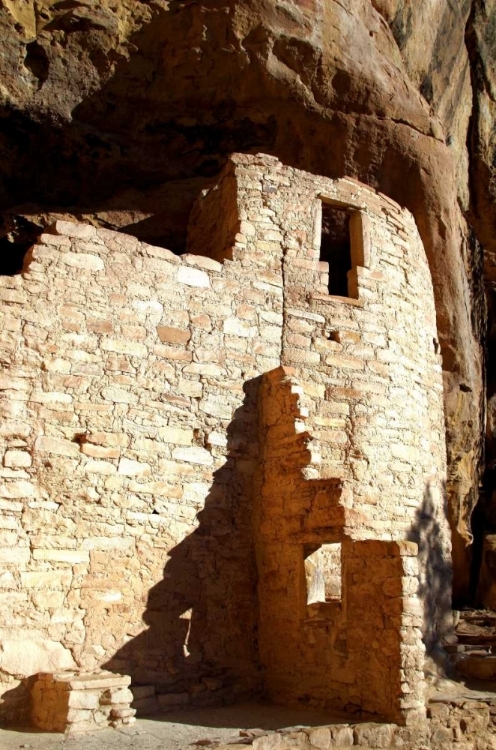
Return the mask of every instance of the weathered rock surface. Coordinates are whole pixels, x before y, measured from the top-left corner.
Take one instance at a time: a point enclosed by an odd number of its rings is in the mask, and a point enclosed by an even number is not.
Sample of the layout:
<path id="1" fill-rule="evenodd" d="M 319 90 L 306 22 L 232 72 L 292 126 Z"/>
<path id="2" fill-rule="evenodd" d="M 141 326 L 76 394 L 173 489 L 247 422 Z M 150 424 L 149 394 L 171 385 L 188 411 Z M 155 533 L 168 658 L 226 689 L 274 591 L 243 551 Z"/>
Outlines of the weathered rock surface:
<path id="1" fill-rule="evenodd" d="M 467 595 L 469 583 L 467 545 L 471 538 L 470 515 L 477 498 L 483 431 L 483 352 L 484 311 L 479 240 L 485 248 L 487 282 L 492 284 L 494 205 L 494 45 L 495 3 L 465 0 L 406 3 L 402 0 L 218 0 L 208 2 L 80 0 L 67 2 L 2 0 L 0 4 L 1 76 L 0 204 L 4 220 L 6 266 L 13 270 L 36 230 L 56 216 L 76 217 L 110 228 L 122 228 L 144 240 L 181 250 L 184 243 L 184 226 L 193 198 L 208 178 L 217 173 L 231 150 L 274 152 L 286 163 L 330 177 L 351 175 L 377 188 L 413 211 L 427 252 L 434 281 L 445 373 L 449 461 L 448 491 L 454 544 L 456 595 Z"/>

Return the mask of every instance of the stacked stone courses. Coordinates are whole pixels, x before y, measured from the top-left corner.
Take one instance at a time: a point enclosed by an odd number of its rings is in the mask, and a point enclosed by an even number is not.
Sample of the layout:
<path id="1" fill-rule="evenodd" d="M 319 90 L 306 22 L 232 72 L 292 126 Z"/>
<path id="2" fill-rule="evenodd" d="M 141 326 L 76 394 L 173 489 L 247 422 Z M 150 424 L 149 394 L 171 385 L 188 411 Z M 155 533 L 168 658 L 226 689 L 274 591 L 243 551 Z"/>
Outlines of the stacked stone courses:
<path id="1" fill-rule="evenodd" d="M 38 728 L 46 731 L 71 733 L 94 731 L 107 728 L 124 726 L 134 723 L 136 710 L 129 708 L 134 696 L 128 688 L 130 681 L 128 676 L 115 675 L 109 672 L 102 671 L 97 674 L 78 675 L 70 672 L 47 674 L 40 673 L 33 682 L 31 693 L 32 706 L 31 711 L 32 723 Z"/>
<path id="2" fill-rule="evenodd" d="M 449 533 L 444 511 L 445 450 L 441 371 L 431 279 L 424 251 L 412 216 L 385 197 L 352 180 L 329 180 L 286 167 L 271 156 L 233 155 L 215 187 L 201 194 L 191 214 L 187 253 L 181 256 L 120 233 L 59 220 L 28 253 L 21 276 L 0 278 L 1 362 L 0 598 L 4 617 L 0 627 L 0 689 L 5 717 L 19 717 L 28 709 L 26 679 L 40 673 L 114 671 L 132 676 L 133 685 L 154 685 L 163 705 L 205 705 L 227 702 L 267 688 L 280 701 L 309 701 L 304 679 L 271 680 L 281 666 L 268 663 L 260 630 L 284 641 L 286 631 L 311 640 L 289 645 L 286 657 L 310 659 L 312 704 L 328 708 L 357 707 L 396 721 L 423 716 L 422 638 L 433 641 L 449 606 Z M 329 654 L 320 660 L 308 631 L 304 603 L 288 626 L 264 606 L 270 590 L 282 605 L 292 591 L 287 561 L 303 559 L 303 545 L 316 540 L 343 544 L 343 600 L 339 615 L 330 614 L 315 642 Z M 330 686 L 325 669 L 334 660 L 337 631 L 350 634 L 339 646 L 341 665 L 369 658 L 358 646 L 357 625 L 372 590 L 379 609 L 365 619 L 364 636 L 389 606 L 394 637 L 390 648 L 379 640 L 374 658 L 397 682 L 396 694 L 366 694 L 367 669 L 357 672 L 355 685 L 337 666 Z M 353 268 L 349 276 L 350 298 L 331 297 L 327 289 L 327 265 L 319 260 L 321 200 L 350 209 Z M 362 563 L 364 557 L 383 559 L 379 587 Z M 431 561 L 444 585 L 436 588 L 437 603 L 428 599 Z"/>

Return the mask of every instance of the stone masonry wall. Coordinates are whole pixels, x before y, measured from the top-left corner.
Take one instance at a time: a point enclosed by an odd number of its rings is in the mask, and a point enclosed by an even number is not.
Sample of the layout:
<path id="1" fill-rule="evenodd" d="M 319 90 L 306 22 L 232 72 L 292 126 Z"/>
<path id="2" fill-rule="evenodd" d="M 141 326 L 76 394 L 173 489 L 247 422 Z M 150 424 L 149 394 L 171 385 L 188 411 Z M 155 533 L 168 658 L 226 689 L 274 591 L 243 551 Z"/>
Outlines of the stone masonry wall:
<path id="1" fill-rule="evenodd" d="M 59 223 L 30 253 L 23 276 L 1 279 L 2 346 L 1 411 L 2 468 L 1 503 L 2 612 L 0 666 L 8 716 L 17 700 L 25 701 L 18 679 L 37 672 L 79 668 L 90 671 L 103 664 L 178 693 L 206 691 L 200 678 L 217 677 L 219 690 L 233 691 L 231 671 L 248 691 L 255 671 L 256 579 L 251 530 L 251 479 L 256 461 L 257 412 L 250 384 L 257 375 L 279 364 L 279 347 L 264 338 L 282 318 L 282 283 L 275 273 L 268 283 L 232 264 L 185 256 L 181 260 L 168 251 L 139 244 L 134 238 L 85 226 Z"/>
<path id="2" fill-rule="evenodd" d="M 412 725 L 424 719 L 425 686 L 423 673 L 422 608 L 418 597 L 418 549 L 415 543 L 406 541 L 356 540 L 346 526 L 350 511 L 343 506 L 343 484 L 340 480 L 305 478 L 305 470 L 311 468 L 313 440 L 305 428 L 307 411 L 301 407 L 302 389 L 296 380 L 294 368 L 281 367 L 263 376 L 259 394 L 261 435 L 260 490 L 256 492 L 256 544 L 259 575 L 259 630 L 260 656 L 266 672 L 268 694 L 278 703 L 310 701 L 311 706 L 331 709 L 362 710 Z M 329 542 L 341 544 L 341 598 L 308 603 L 305 569 L 305 553 Z"/>
<path id="3" fill-rule="evenodd" d="M 230 700 L 264 685 L 257 642 L 260 565 L 256 563 L 264 517 L 262 451 L 259 447 L 259 393 L 261 376 L 283 366 L 293 367 L 301 387 L 306 429 L 312 439 L 309 462 L 299 467 L 302 480 L 330 482 L 336 489 L 339 540 L 411 540 L 420 546 L 420 594 L 424 601 L 423 624 L 435 629 L 449 589 L 449 543 L 443 505 L 444 445 L 441 380 L 432 290 L 426 258 L 412 217 L 390 201 L 351 181 L 318 178 L 282 166 L 275 158 L 260 156 L 233 156 L 218 189 L 203 195 L 192 217 L 189 254 L 179 257 L 119 233 L 59 221 L 29 253 L 22 275 L 0 279 L 1 356 L 1 563 L 0 689 L 7 715 L 24 704 L 23 677 L 42 672 L 106 667 L 132 676 L 135 683 L 154 684 L 176 704 Z M 326 295 L 326 267 L 318 261 L 320 194 L 354 209 L 354 255 L 363 264 L 355 269 L 354 300 Z M 236 187 L 236 199 L 219 204 L 223 180 Z M 428 597 L 426 572 L 436 582 L 437 610 Z M 410 648 L 422 654 L 419 628 Z M 323 529 L 330 525 L 325 504 L 321 509 Z M 212 251 L 217 226 L 221 235 L 217 254 Z M 223 246 L 237 225 L 232 247 Z"/>

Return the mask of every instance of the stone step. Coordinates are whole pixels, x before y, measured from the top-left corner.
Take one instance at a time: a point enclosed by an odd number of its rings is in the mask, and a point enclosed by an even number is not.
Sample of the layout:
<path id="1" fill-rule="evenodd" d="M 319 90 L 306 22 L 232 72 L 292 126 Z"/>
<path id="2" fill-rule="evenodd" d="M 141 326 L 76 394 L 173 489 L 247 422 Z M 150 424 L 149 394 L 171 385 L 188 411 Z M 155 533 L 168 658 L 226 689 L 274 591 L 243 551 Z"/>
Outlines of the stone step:
<path id="1" fill-rule="evenodd" d="M 456 670 L 462 675 L 473 679 L 484 680 L 496 680 L 496 655 L 490 654 L 467 653 L 457 655 L 454 661 Z"/>
<path id="2" fill-rule="evenodd" d="M 461 611 L 459 615 L 460 621 L 470 622 L 474 624 L 482 624 L 490 626 L 496 626 L 496 613 L 492 612 L 482 611 Z"/>
<path id="3" fill-rule="evenodd" d="M 448 654 L 467 653 L 474 653 L 489 654 L 493 653 L 493 647 L 480 645 L 453 643 L 455 644 L 444 644 L 443 648 Z"/>
<path id="4" fill-rule="evenodd" d="M 457 640 L 459 644 L 480 645 L 496 645 L 496 634 L 479 634 L 461 633 L 457 633 Z"/>

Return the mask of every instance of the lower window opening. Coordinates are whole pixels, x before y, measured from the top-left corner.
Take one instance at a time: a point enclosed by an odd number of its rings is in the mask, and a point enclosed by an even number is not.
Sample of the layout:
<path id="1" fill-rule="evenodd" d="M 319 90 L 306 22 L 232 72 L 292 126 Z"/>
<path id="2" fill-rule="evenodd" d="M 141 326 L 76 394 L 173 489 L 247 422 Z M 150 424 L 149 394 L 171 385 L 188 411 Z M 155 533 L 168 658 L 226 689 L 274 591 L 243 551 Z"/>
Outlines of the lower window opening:
<path id="1" fill-rule="evenodd" d="M 328 543 L 315 548 L 305 550 L 305 569 L 307 604 L 323 603 L 340 601 L 342 596 L 341 543 Z"/>

